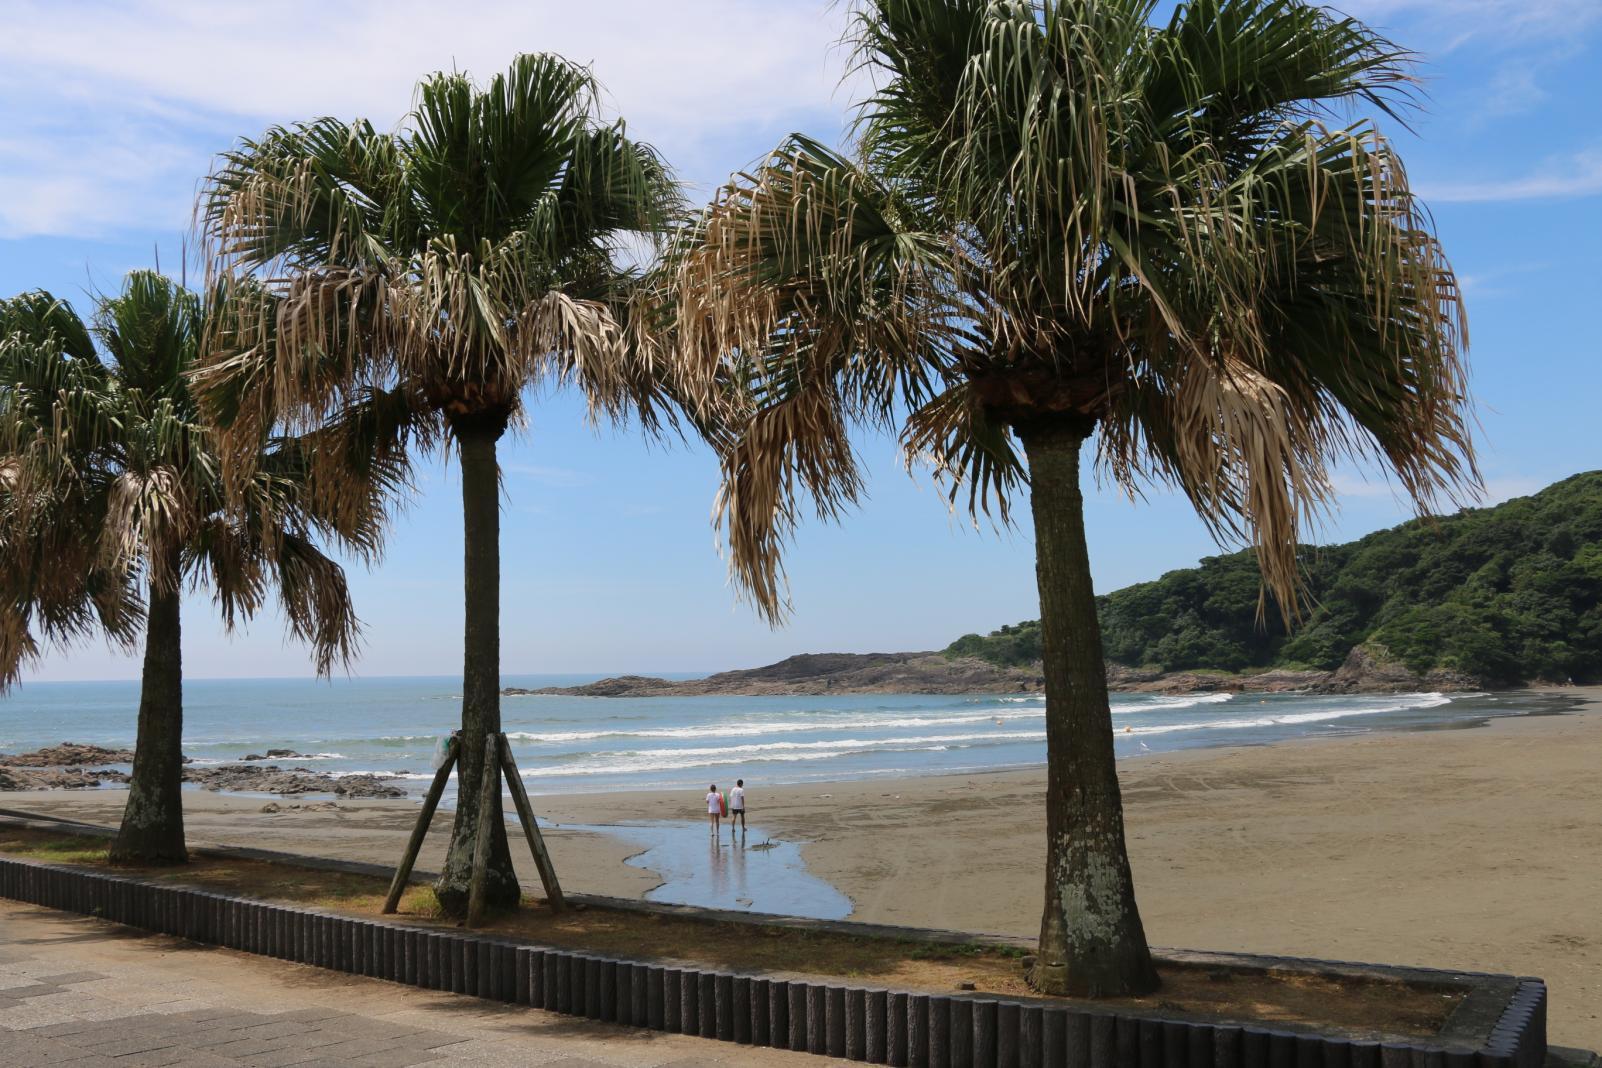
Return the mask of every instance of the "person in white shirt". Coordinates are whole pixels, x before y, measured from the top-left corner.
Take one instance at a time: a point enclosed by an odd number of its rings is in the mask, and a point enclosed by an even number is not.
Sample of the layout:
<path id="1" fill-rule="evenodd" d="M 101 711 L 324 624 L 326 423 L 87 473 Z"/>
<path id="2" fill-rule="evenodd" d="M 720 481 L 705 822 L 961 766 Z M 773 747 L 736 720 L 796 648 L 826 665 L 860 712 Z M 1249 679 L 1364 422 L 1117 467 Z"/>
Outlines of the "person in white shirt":
<path id="1" fill-rule="evenodd" d="M 713 834 L 717 835 L 720 830 L 720 820 L 722 813 L 722 799 L 715 784 L 711 784 L 706 799 L 710 825 Z"/>
<path id="2" fill-rule="evenodd" d="M 742 779 L 740 779 L 729 795 L 729 817 L 731 821 L 731 837 L 734 830 L 736 819 L 742 831 L 746 830 L 746 802 Z"/>

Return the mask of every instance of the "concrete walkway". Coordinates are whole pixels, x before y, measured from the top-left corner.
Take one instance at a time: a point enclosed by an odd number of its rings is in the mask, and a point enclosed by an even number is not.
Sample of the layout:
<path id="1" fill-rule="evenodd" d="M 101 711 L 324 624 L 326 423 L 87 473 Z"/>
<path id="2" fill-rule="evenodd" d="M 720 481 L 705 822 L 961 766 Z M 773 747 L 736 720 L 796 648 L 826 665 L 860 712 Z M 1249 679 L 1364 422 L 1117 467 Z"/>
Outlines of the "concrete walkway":
<path id="1" fill-rule="evenodd" d="M 345 975 L 139 932 L 100 921 L 0 900 L 0 1064 L 10 1068 L 90 1068 L 236 1068 L 301 1068 L 507 1066 L 678 1068 L 709 1065 L 818 1066 L 845 1062 L 579 1021 L 568 1017 Z"/>

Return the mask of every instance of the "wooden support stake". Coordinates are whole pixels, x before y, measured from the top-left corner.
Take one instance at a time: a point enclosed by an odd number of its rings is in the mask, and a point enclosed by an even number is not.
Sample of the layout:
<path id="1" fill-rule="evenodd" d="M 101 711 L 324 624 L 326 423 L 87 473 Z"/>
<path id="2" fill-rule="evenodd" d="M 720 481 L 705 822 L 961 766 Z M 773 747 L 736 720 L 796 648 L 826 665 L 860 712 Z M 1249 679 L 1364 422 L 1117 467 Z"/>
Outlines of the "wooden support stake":
<path id="1" fill-rule="evenodd" d="M 494 812 L 501 776 L 501 767 L 498 755 L 499 735 L 492 733 L 486 736 L 485 756 L 481 771 L 479 814 L 470 884 L 466 927 L 476 927 L 482 918 L 485 902 L 488 863 L 491 850 L 494 825 Z"/>
<path id="2" fill-rule="evenodd" d="M 404 892 L 432 819 L 459 754 L 459 742 L 453 738 L 445 759 L 432 782 L 400 865 L 396 870 L 382 914 L 392 914 L 397 910 L 400 899 Z"/>
<path id="3" fill-rule="evenodd" d="M 566 903 L 553 865 L 540 832 L 519 771 L 512 756 L 510 743 L 501 735 L 500 758 L 505 777 L 541 879 L 547 901 L 553 912 L 560 912 Z"/>

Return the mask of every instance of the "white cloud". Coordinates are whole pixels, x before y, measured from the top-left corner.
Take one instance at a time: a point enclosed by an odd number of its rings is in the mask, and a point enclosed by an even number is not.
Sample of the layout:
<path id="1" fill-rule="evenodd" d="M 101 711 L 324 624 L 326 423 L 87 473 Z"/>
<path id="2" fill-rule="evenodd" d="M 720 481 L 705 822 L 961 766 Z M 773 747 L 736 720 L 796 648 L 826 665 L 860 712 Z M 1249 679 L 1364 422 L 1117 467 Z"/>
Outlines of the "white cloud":
<path id="1" fill-rule="evenodd" d="M 408 109 L 417 78 L 439 69 L 460 69 L 483 78 L 503 69 L 516 52 L 549 50 L 593 66 L 616 110 L 628 118 L 635 135 L 656 143 L 689 170 L 708 167 L 709 145 L 758 129 L 764 136 L 741 157 L 716 160 L 724 170 L 762 152 L 772 134 L 841 112 L 849 95 L 836 92 L 843 58 L 836 47 L 845 10 L 824 0 L 802 3 L 779 0 L 621 0 L 603 5 L 540 0 L 488 0 L 450 5 L 417 0 L 347 3 L 301 0 L 270 4 L 215 4 L 165 0 L 67 4 L 23 0 L 7 4 L 0 44 L 0 148 L 7 161 L 0 183 L 0 236 L 100 233 L 119 226 L 184 226 L 195 185 L 216 150 L 271 123 L 327 115 L 369 118 L 383 127 L 395 124 Z"/>
<path id="2" fill-rule="evenodd" d="M 1511 177 L 1465 181 L 1421 182 L 1417 191 L 1428 203 L 1455 203 L 1496 202 L 1583 197 L 1602 193 L 1602 150 L 1589 150 L 1558 160 L 1549 161 L 1534 171 Z"/>
<path id="3" fill-rule="evenodd" d="M 1349 0 L 1334 7 L 1390 31 L 1404 27 L 1428 32 L 1438 40 L 1431 47 L 1455 48 L 1471 41 L 1489 42 L 1505 48 L 1520 45 L 1535 39 L 1568 38 L 1602 21 L 1602 5 L 1595 0 Z"/>

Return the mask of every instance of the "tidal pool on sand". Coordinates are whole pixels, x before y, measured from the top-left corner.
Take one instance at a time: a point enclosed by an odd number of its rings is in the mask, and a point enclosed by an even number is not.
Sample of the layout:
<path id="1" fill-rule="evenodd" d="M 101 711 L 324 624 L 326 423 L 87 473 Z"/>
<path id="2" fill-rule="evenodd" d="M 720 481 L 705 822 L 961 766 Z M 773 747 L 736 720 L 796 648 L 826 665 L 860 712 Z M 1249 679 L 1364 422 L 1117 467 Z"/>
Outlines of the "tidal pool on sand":
<path id="1" fill-rule="evenodd" d="M 728 910 L 827 919 L 843 919 L 852 912 L 852 902 L 830 884 L 808 873 L 797 842 L 775 841 L 757 825 L 732 840 L 726 826 L 714 840 L 706 823 L 698 821 L 665 821 L 598 825 L 562 824 L 567 829 L 607 834 L 642 846 L 642 851 L 627 859 L 629 865 L 656 872 L 664 881 L 645 895 L 646 900 Z"/>

